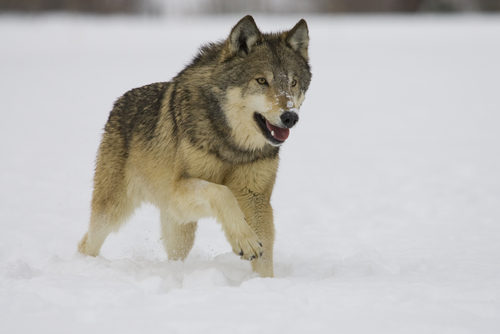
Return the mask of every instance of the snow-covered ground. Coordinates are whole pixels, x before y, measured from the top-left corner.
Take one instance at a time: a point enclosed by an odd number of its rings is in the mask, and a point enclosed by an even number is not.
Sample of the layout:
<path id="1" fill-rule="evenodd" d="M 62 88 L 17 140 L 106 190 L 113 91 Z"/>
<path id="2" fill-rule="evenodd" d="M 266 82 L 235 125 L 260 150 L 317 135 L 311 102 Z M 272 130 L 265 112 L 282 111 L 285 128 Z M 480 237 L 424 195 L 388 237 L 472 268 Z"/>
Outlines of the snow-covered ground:
<path id="1" fill-rule="evenodd" d="M 164 20 L 54 16 L 31 18 L 0 15 L 0 333 L 334 333 L 500 333 L 500 16 L 408 17 L 307 17 L 311 38 L 310 55 L 314 76 L 298 125 L 283 148 L 279 175 L 273 198 L 277 233 L 274 279 L 262 279 L 251 273 L 250 265 L 233 254 L 216 221 L 201 222 L 195 247 L 185 263 L 167 261 L 159 239 L 159 217 L 155 207 L 144 206 L 121 232 L 108 238 L 98 258 L 89 258 L 76 254 L 76 245 L 87 228 L 94 158 L 104 123 L 115 99 L 130 88 L 170 79 L 187 64 L 201 43 L 224 38 L 240 17 L 190 18 Z M 300 17 L 256 17 L 256 21 L 263 31 L 291 28 Z"/>

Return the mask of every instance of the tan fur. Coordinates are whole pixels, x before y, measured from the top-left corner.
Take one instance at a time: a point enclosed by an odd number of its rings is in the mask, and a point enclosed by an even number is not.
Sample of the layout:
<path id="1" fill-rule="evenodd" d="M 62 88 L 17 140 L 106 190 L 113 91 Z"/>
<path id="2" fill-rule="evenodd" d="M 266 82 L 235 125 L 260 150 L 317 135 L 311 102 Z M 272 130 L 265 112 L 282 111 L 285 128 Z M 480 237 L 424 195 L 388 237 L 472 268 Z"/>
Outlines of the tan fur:
<path id="1" fill-rule="evenodd" d="M 299 110 L 310 80 L 310 73 L 276 65 L 280 70 L 272 72 L 264 68 L 246 79 L 235 76 L 241 81 L 232 83 L 232 87 L 221 89 L 227 82 L 215 83 L 222 76 L 231 77 L 232 73 L 226 73 L 222 62 L 237 62 L 251 58 L 249 54 L 267 51 L 257 44 L 271 37 L 283 43 L 289 35 L 264 35 L 259 32 L 252 18 L 247 16 L 236 25 L 227 41 L 208 50 L 169 83 L 158 83 L 132 90 L 118 100 L 107 122 L 97 156 L 89 230 L 77 246 L 80 253 L 96 256 L 109 233 L 116 231 L 143 201 L 150 202 L 160 209 L 162 238 L 170 260 L 184 260 L 193 246 L 198 219 L 214 216 L 220 224 L 234 252 L 252 263 L 253 270 L 265 277 L 273 277 L 273 247 L 275 234 L 270 200 L 275 181 L 279 158 L 277 145 L 269 142 L 254 118 L 257 112 L 275 126 L 283 126 L 280 117 L 285 110 Z M 277 44 L 284 52 L 293 56 L 293 51 L 304 53 L 289 46 Z M 270 84 L 266 87 L 259 85 L 255 79 L 264 76 Z M 292 80 L 299 80 L 299 71 L 304 82 L 296 87 L 290 87 Z M 306 27 L 305 22 L 301 21 L 297 26 Z M 248 43 L 239 45 L 244 37 Z M 296 64 L 305 62 L 297 57 Z"/>

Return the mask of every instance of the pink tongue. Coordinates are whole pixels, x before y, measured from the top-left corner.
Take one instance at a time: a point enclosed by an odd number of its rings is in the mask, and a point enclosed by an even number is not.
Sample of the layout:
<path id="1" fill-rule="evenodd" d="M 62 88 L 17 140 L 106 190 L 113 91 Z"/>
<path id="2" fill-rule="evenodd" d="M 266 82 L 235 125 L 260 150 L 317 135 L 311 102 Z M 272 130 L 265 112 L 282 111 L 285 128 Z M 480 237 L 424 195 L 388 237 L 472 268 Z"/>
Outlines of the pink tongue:
<path id="1" fill-rule="evenodd" d="M 284 141 L 288 138 L 289 134 L 289 129 L 282 128 L 274 126 L 271 124 L 266 120 L 266 125 L 270 132 L 273 134 L 274 138 L 278 139 L 280 141 Z M 274 130 L 274 135 L 273 133 Z"/>

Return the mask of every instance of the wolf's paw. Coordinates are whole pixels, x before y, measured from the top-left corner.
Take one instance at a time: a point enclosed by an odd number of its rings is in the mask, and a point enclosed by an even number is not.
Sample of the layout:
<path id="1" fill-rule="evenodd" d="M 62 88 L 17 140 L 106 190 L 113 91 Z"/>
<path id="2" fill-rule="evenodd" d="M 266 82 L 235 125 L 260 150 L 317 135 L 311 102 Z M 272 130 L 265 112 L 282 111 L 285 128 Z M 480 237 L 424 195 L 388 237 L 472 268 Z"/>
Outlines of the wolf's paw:
<path id="1" fill-rule="evenodd" d="M 99 255 L 99 250 L 89 251 L 88 242 L 88 233 L 86 233 L 82 239 L 78 244 L 78 252 L 84 255 L 91 256 L 95 257 L 95 256 Z"/>
<path id="2" fill-rule="evenodd" d="M 243 212 L 239 209 L 238 204 L 231 192 L 229 198 L 225 203 L 229 203 L 233 200 L 234 205 L 229 206 L 229 210 L 226 210 L 222 216 L 222 226 L 227 239 L 231 245 L 233 252 L 241 257 L 241 259 L 252 261 L 262 256 L 263 249 L 260 241 L 256 233 L 252 229 L 247 222 Z"/>
<path id="3" fill-rule="evenodd" d="M 226 237 L 230 244 L 233 249 L 234 254 L 239 255 L 242 260 L 252 261 L 262 256 L 262 244 L 253 230 L 245 223 L 239 226 L 239 228 L 235 228 L 229 231 L 226 228 Z"/>
<path id="4" fill-rule="evenodd" d="M 262 243 L 258 239 L 257 235 L 252 231 L 248 225 L 246 225 L 243 231 L 233 231 L 233 233 L 228 233 L 227 238 L 231 245 L 234 253 L 240 256 L 244 260 L 252 261 L 262 256 L 263 252 Z"/>
<path id="5" fill-rule="evenodd" d="M 239 246 L 240 251 L 238 252 L 233 248 L 234 253 L 235 253 L 240 256 L 241 259 L 251 261 L 263 256 L 262 244 L 258 240 L 255 244 L 255 242 L 251 242 L 248 240 L 243 240 L 245 241 L 239 243 L 240 248 Z"/>

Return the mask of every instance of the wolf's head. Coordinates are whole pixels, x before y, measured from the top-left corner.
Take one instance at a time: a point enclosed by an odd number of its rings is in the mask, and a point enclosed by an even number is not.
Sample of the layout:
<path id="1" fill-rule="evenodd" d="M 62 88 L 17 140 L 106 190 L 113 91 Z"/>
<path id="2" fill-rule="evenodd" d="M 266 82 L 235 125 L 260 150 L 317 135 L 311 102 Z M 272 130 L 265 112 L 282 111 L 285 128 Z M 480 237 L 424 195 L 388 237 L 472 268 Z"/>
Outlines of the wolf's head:
<path id="1" fill-rule="evenodd" d="M 246 16 L 237 23 L 224 43 L 220 55 L 220 70 L 216 71 L 219 93 L 223 98 L 222 107 L 232 131 L 233 140 L 241 147 L 245 149 L 258 149 L 268 144 L 279 147 L 289 136 L 290 130 L 299 121 L 299 110 L 303 101 L 311 79 L 311 74 L 308 62 L 308 44 L 309 40 L 307 24 L 304 20 L 299 21 L 291 30 L 279 33 L 273 33 L 269 34 L 261 33 L 251 16 Z"/>

